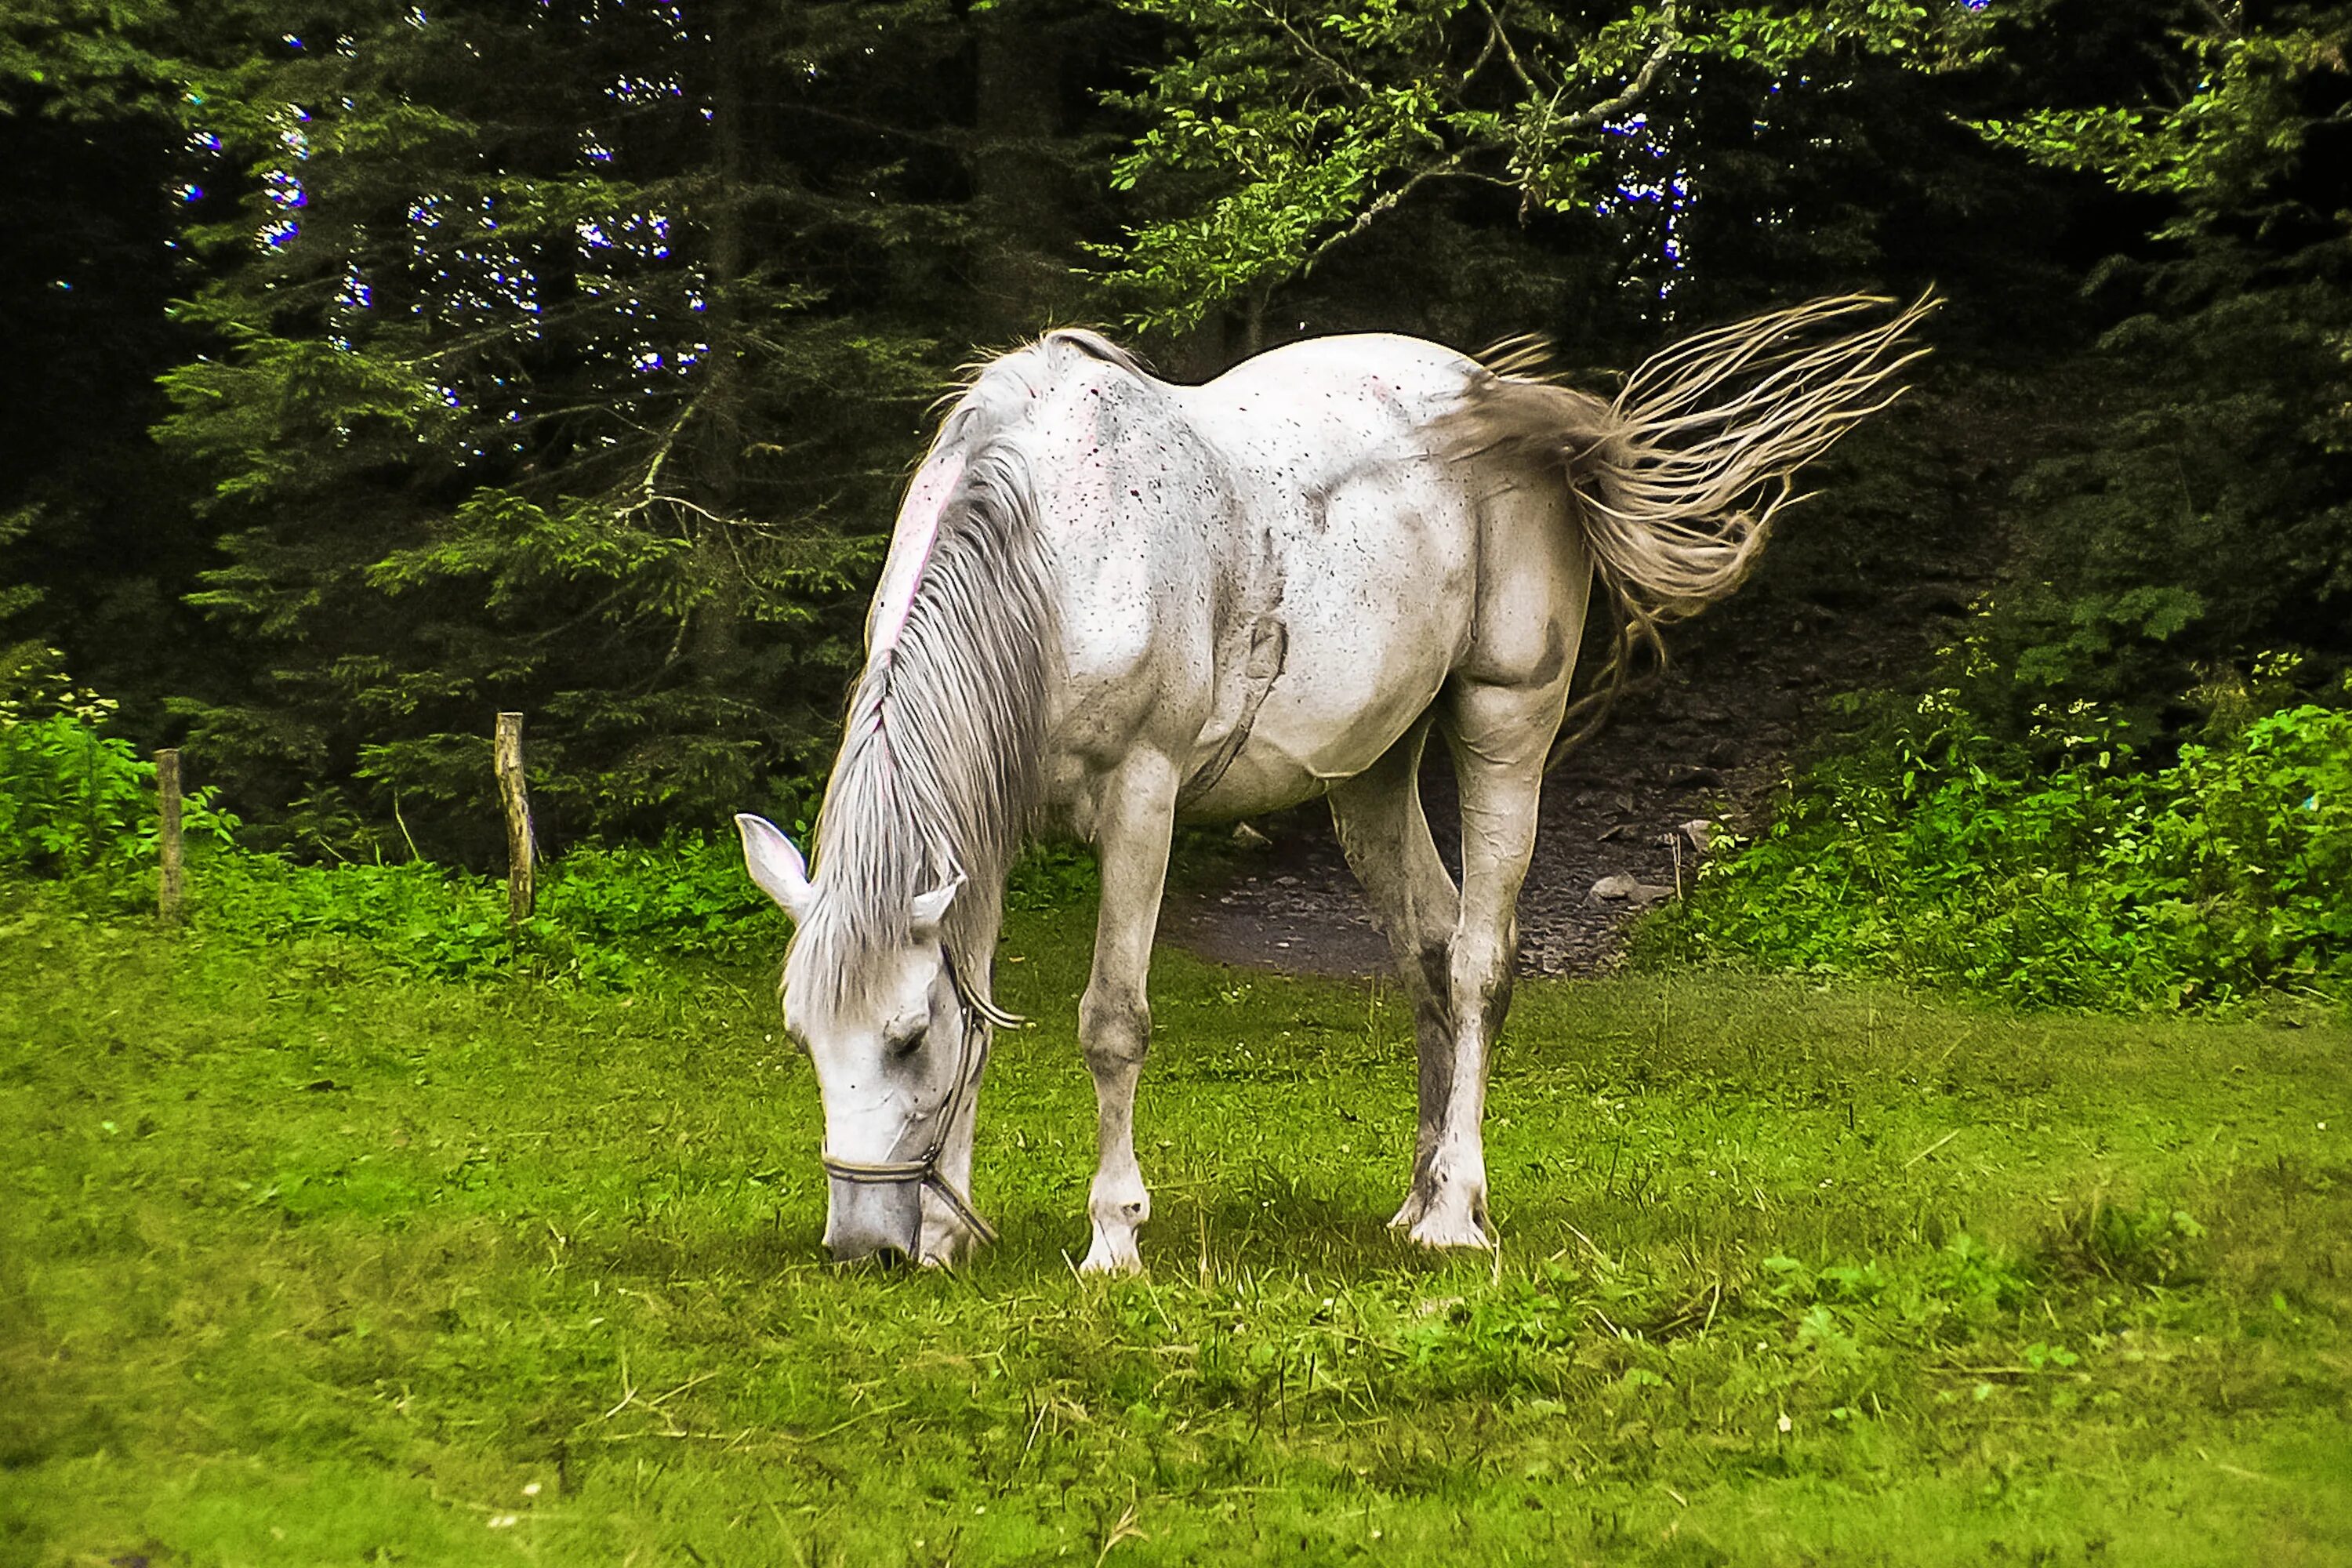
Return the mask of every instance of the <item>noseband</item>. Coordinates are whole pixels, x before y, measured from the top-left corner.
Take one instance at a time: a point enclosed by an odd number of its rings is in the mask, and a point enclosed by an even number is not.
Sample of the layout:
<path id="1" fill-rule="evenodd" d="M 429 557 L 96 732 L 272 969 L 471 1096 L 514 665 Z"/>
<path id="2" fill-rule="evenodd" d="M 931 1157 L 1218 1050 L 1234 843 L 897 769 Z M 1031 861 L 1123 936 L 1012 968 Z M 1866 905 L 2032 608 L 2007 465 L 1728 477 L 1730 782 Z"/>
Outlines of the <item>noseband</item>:
<path id="1" fill-rule="evenodd" d="M 891 1185 L 916 1182 L 935 1194 L 981 1244 L 994 1243 L 998 1235 L 939 1169 L 940 1158 L 985 1064 L 988 1044 L 986 1030 L 993 1021 L 1017 1027 L 1018 1020 L 980 999 L 968 988 L 950 951 L 942 946 L 942 960 L 963 1017 L 953 1088 L 937 1113 L 929 1141 L 919 1158 L 884 1162 L 852 1162 L 822 1152 L 820 1161 L 829 1176 L 856 1184 Z"/>

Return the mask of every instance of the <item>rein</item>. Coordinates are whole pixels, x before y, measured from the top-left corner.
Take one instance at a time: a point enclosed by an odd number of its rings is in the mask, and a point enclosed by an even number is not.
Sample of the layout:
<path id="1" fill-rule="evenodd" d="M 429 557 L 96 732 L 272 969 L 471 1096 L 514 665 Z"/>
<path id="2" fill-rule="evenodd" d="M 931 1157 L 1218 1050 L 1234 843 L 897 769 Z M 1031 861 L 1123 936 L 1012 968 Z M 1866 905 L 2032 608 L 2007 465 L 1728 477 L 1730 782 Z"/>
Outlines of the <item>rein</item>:
<path id="1" fill-rule="evenodd" d="M 821 1163 L 830 1176 L 856 1184 L 886 1185 L 917 1183 L 935 1194 L 982 1245 L 995 1242 L 998 1235 L 939 1169 L 940 1157 L 984 1065 L 987 1052 L 986 1032 L 995 1009 L 982 1006 L 967 986 L 950 950 L 942 947 L 942 960 L 963 1016 L 953 1088 L 938 1112 L 929 1142 L 919 1158 L 881 1162 L 852 1162 L 822 1152 Z"/>

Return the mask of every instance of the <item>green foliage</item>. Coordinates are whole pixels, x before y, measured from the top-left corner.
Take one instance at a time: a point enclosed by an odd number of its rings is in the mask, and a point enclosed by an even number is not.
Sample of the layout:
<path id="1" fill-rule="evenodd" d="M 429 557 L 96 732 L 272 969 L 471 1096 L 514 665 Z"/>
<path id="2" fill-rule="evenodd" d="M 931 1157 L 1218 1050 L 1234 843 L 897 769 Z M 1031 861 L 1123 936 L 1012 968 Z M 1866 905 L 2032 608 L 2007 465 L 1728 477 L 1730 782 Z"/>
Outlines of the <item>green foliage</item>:
<path id="1" fill-rule="evenodd" d="M 1078 907 L 1091 903 L 1100 891 L 1097 859 L 1089 848 L 1050 839 L 1033 846 L 1013 867 L 1004 894 L 1008 910 L 1042 911 Z"/>
<path id="2" fill-rule="evenodd" d="M 2200 1272 L 2207 1230 L 2189 1212 L 2159 1205 L 2137 1206 L 2118 1205 L 2101 1193 L 2085 1205 L 2067 1210 L 2046 1241 L 2045 1251 L 2053 1268 L 2083 1276 L 2146 1286 L 2173 1286 L 2195 1280 Z"/>
<path id="3" fill-rule="evenodd" d="M 0 670 L 0 870 L 55 875 L 96 871 L 113 875 L 154 861 L 156 764 L 139 757 L 131 742 L 102 729 L 117 708 L 111 700 L 74 686 L 58 668 L 55 653 L 42 649 L 46 657 L 31 669 Z M 215 805 L 216 791 L 205 786 L 184 796 L 183 831 L 191 838 L 227 844 L 238 820 Z"/>
<path id="4" fill-rule="evenodd" d="M 2035 1004 L 2122 1008 L 2231 1002 L 2278 990 L 2352 995 L 2352 710 L 2305 701 L 2234 725 L 2227 710 L 2168 767 L 2137 767 L 2118 725 L 2088 702 L 2045 711 L 2032 748 L 1996 741 L 1953 686 L 1911 703 L 1882 701 L 1860 737 L 1801 776 L 1764 837 L 1711 861 L 1690 904 L 1667 914 L 1645 938 L 1653 953 L 1737 957 L 1777 967 L 1891 973 Z"/>
<path id="5" fill-rule="evenodd" d="M 309 955 L 316 962 L 449 980 L 519 974 L 594 989 L 648 984 L 672 968 L 779 954 L 790 927 L 746 875 L 734 837 L 675 836 L 654 846 L 578 846 L 540 870 L 534 914 L 510 931 L 504 882 L 420 860 L 310 863 L 238 847 L 241 825 L 206 787 L 185 796 L 183 826 L 193 846 L 188 914 L 193 925 L 227 941 Z M 0 702 L 0 872 L 72 879 L 83 908 L 121 913 L 151 904 L 155 848 L 154 765 L 104 729 L 115 705 L 57 679 Z M 1034 913 L 1089 904 L 1098 885 L 1091 854 L 1057 843 L 1038 847 L 1015 866 L 1007 889 L 1007 907 Z"/>
<path id="6" fill-rule="evenodd" d="M 2352 394 L 2339 346 L 2352 321 L 2335 273 L 2352 254 L 2352 242 L 2337 237 L 2280 258 L 2237 240 L 2200 241 L 2189 258 L 2152 269 L 2118 263 L 2109 276 L 2140 293 L 2139 309 L 2107 335 L 2095 367 L 2076 390 L 2113 412 L 2071 452 L 2036 466 L 2019 490 L 2015 579 L 1986 632 L 1994 659 L 2018 676 L 2008 695 L 1983 713 L 2002 733 L 2019 734 L 2037 704 L 2088 700 L 2118 710 L 2144 739 L 2167 724 L 2165 710 L 2205 666 L 2244 661 L 2263 647 L 2297 647 L 2340 668 L 2352 656 L 2352 453 L 2338 409 Z"/>
<path id="7" fill-rule="evenodd" d="M 303 865 L 278 856 L 245 853 L 207 855 L 192 874 L 192 919 L 232 941 L 301 947 L 330 962 L 350 962 L 446 980 L 515 974 L 601 990 L 656 984 L 671 970 L 781 955 L 790 924 L 747 877 L 733 837 L 675 837 L 656 846 L 577 847 L 540 871 L 534 914 L 510 935 L 504 882 L 423 862 Z M 1007 907 L 1028 912 L 1078 908 L 1091 899 L 1096 886 L 1092 858 L 1066 850 L 1040 850 L 1017 865 L 1007 890 Z"/>
<path id="8" fill-rule="evenodd" d="M 1658 952 L 1735 955 L 1769 964 L 1898 973 L 2033 1002 L 2111 1008 L 2226 1002 L 2277 991 L 2352 994 L 2352 718 L 2328 691 L 2352 658 L 2352 382 L 2342 350 L 2352 322 L 2342 279 L 2352 247 L 2342 221 L 2352 167 L 2341 155 L 2352 7 L 2288 6 L 2251 17 L 2182 10 L 2179 29 L 2116 50 L 2150 96 L 2136 106 L 2053 110 L 1979 126 L 1994 142 L 2163 205 L 2143 209 L 2163 248 L 2140 246 L 2098 268 L 2091 285 L 2118 316 L 2088 362 L 2060 375 L 2051 404 L 2085 411 L 2064 455 L 2035 465 L 2017 491 L 2010 579 L 1920 698 L 1881 699 L 1858 733 L 1800 779 L 1768 837 L 1740 850 L 1652 936 Z M 2211 674 L 2253 663 L 2255 680 Z"/>
<path id="9" fill-rule="evenodd" d="M 2180 216 L 2162 232 L 2174 238 L 2194 235 L 2243 209 L 2250 198 L 2290 178 L 2324 112 L 2315 112 L 2306 89 L 2314 81 L 2345 74 L 2347 46 L 2352 46 L 2352 13 L 2339 4 L 2291 4 L 2248 14 L 2200 8 L 2180 16 L 2179 78 L 2194 85 L 2174 101 L 2086 107 L 2042 107 L 2013 120 L 1984 119 L 1976 127 L 1987 139 L 2046 164 L 2095 174 L 2126 192 L 2179 198 Z"/>
<path id="10" fill-rule="evenodd" d="M 2352 106 L 2352 5 L 2284 5 L 2243 15 L 2183 6 L 2140 68 L 2150 98 L 2136 104 L 2046 110 L 2022 120 L 1980 124 L 1984 134 L 2042 163 L 2096 174 L 2120 191 L 2150 199 L 2156 248 L 2142 244 L 2096 268 L 2088 286 L 2117 319 L 2068 397 L 2096 414 L 2067 456 L 2039 465 L 2021 489 L 2015 579 L 1991 635 L 1999 661 L 2020 671 L 2015 704 L 1984 717 L 2013 736 L 2033 703 L 2086 700 L 2120 709 L 2143 736 L 2162 723 L 2161 710 L 2207 666 L 2245 661 L 2263 647 L 2301 647 L 2340 667 L 2352 654 L 2352 371 L 2342 349 L 2352 331 L 2352 295 L 2342 287 L 2352 247 L 2343 217 L 2352 193 L 2343 128 Z"/>
<path id="11" fill-rule="evenodd" d="M 175 310 L 202 348 L 164 375 L 161 444 L 207 479 L 222 551 L 191 600 L 240 643 L 243 690 L 185 693 L 173 706 L 193 753 L 287 845 L 362 857 L 391 838 L 397 815 L 430 854 L 480 864 L 493 852 L 468 808 L 481 793 L 473 753 L 494 710 L 526 710 L 549 831 L 562 840 L 709 825 L 803 784 L 830 752 L 838 692 L 860 657 L 858 593 L 878 561 L 894 488 L 942 370 L 929 275 L 898 258 L 953 230 L 929 174 L 906 168 L 898 143 L 837 132 L 845 118 L 926 121 L 939 96 L 904 90 L 937 62 L 935 7 L 864 3 L 786 11 L 698 0 L 680 10 L 571 5 L 309 13 L 215 60 L 177 109 L 196 174 L 184 242 L 210 274 Z"/>
<path id="12" fill-rule="evenodd" d="M 175 55 L 196 30 L 174 0 L 13 0 L 0 14 L 0 89 L 30 89 L 46 100 L 52 111 L 79 119 L 150 110 L 171 98 L 184 65 Z M 218 11 L 243 8 L 222 5 L 206 8 Z"/>
<path id="13" fill-rule="evenodd" d="M 677 966 L 781 952 L 787 929 L 766 899 L 750 882 L 732 843 L 686 837 L 655 848 L 576 849 L 542 873 L 532 917 L 510 934 L 504 884 L 425 863 L 300 865 L 277 856 L 239 854 L 207 856 L 192 873 L 191 914 L 195 923 L 229 940 L 310 954 L 320 963 L 385 967 L 400 973 L 449 979 L 516 974 L 596 989 L 652 984 Z"/>
<path id="14" fill-rule="evenodd" d="M 1139 193 L 1148 216 L 1124 246 L 1101 250 L 1118 264 L 1108 281 L 1143 325 L 1181 330 L 1227 300 L 1263 300 L 1434 181 L 1500 188 L 1517 201 L 1519 216 L 1589 211 L 1625 174 L 1613 144 L 1635 127 L 1673 119 L 1664 84 L 1711 67 L 1752 77 L 1757 102 L 1854 53 L 1878 53 L 1943 68 L 1977 58 L 1986 27 L 1964 5 L 1545 5 L 1423 0 L 1351 9 L 1308 0 L 1125 0 L 1129 8 L 1176 29 L 1189 43 L 1125 103 L 1150 126 L 1111 173 L 1115 187 Z"/>

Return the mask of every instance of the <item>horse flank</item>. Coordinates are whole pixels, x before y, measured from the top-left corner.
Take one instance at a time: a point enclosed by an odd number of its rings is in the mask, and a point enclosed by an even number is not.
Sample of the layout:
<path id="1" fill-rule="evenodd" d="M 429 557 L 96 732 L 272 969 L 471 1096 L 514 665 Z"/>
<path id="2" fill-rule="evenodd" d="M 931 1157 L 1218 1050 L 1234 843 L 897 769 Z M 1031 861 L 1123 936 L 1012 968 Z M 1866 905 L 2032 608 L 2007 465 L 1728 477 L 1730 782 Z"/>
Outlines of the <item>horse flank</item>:
<path id="1" fill-rule="evenodd" d="M 1539 375 L 1541 346 L 1521 342 L 1492 360 L 1435 430 L 1442 449 L 1457 460 L 1490 458 L 1565 475 L 1596 574 L 1618 613 L 1612 655 L 1592 689 L 1570 708 L 1550 756 L 1553 764 L 1599 728 L 1644 650 L 1663 665 L 1662 627 L 1729 595 L 1747 575 L 1778 511 L 1793 498 L 1791 476 L 1859 422 L 1902 395 L 1890 380 L 1927 351 L 1906 348 L 1906 334 L 1938 304 L 1929 294 L 1877 325 L 1821 342 L 1821 329 L 1892 301 L 1852 295 L 1818 300 L 1694 336 L 1645 362 L 1610 405 Z"/>
<path id="2" fill-rule="evenodd" d="M 908 942 L 915 898 L 959 877 L 966 884 L 950 908 L 942 935 L 966 984 L 985 998 L 992 957 L 983 945 L 999 922 L 1004 882 L 1042 805 L 1045 714 L 1059 643 L 1048 555 L 1038 527 L 1024 424 L 1039 395 L 1058 381 L 1074 356 L 1143 373 L 1132 358 L 1093 332 L 1061 331 L 981 367 L 946 417 L 930 452 L 961 455 L 963 474 L 946 500 L 902 629 L 873 651 L 850 699 L 843 742 L 815 830 L 818 901 L 795 933 L 785 964 L 785 984 L 824 1007 L 850 1004 L 871 973 L 870 958 Z"/>

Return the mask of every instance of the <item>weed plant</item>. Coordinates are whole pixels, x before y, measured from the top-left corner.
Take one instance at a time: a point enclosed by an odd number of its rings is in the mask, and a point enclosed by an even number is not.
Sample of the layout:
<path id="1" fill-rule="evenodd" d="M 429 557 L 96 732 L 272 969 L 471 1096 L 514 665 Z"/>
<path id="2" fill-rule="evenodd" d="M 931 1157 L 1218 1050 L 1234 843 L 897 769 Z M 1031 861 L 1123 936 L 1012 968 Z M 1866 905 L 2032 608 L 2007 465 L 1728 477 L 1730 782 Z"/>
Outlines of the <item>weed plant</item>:
<path id="1" fill-rule="evenodd" d="M 778 948 L 789 928 L 746 876 L 733 835 L 680 835 L 656 846 L 578 847 L 541 870 L 534 915 L 510 930 L 503 882 L 418 860 L 315 864 L 240 847 L 237 821 L 201 789 L 189 795 L 185 827 L 194 842 L 189 884 L 192 918 L 213 932 L 280 949 L 326 942 L 341 965 L 380 965 L 445 980 L 523 973 L 559 983 L 606 987 L 636 984 L 680 961 L 734 961 Z M 91 911 L 126 918 L 154 902 L 154 767 L 102 729 L 112 705 L 92 694 L 64 688 L 56 697 L 0 707 L 0 868 L 55 877 L 74 903 Z M 1093 858 L 1066 846 L 1041 845 L 1014 868 L 1006 899 L 1013 910 L 1051 910 L 1093 895 Z"/>
<path id="2" fill-rule="evenodd" d="M 42 649 L 37 666 L 0 685 L 0 871 L 54 875 L 97 872 L 121 874 L 154 863 L 156 767 L 137 755 L 130 742 L 104 731 L 117 706 L 112 700 L 71 684 Z M 190 790 L 184 802 L 184 833 L 199 841 L 227 844 L 239 824 L 216 805 L 214 789 Z"/>

